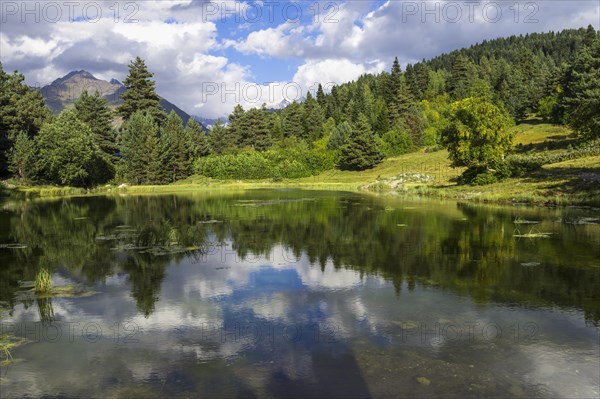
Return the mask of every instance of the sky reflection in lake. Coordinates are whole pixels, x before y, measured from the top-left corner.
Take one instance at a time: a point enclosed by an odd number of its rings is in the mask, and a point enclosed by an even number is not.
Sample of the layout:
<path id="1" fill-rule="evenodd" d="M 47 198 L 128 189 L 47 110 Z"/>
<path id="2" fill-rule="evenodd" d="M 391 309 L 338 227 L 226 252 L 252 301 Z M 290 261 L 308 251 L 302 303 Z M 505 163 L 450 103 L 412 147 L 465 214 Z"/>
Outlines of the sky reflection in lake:
<path id="1" fill-rule="evenodd" d="M 88 198 L 46 202 L 6 203 L 0 217 L 2 242 L 28 245 L 25 249 L 0 250 L 2 280 L 0 294 L 8 309 L 1 321 L 3 331 L 33 341 L 12 350 L 16 361 L 2 369 L 2 397 L 343 397 L 598 397 L 599 351 L 598 343 L 600 230 L 593 211 L 485 207 L 425 201 L 415 202 L 345 193 L 260 190 L 224 195 Z M 82 297 L 57 297 L 44 301 L 22 295 L 18 280 L 32 280 L 42 264 L 52 270 L 55 285 L 80 284 L 96 294 Z M 536 230 L 551 233 L 547 238 L 521 239 L 515 230 L 531 230 L 514 221 L 537 220 Z"/>

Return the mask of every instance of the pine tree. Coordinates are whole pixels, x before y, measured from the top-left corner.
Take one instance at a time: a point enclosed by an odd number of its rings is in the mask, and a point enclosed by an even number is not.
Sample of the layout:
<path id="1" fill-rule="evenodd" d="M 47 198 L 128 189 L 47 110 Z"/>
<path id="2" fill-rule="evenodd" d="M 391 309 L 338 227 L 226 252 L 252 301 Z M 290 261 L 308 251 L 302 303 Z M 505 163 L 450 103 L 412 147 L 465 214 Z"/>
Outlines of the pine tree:
<path id="1" fill-rule="evenodd" d="M 279 112 L 271 114 L 271 136 L 274 141 L 279 142 L 283 141 L 284 137 L 284 131 L 282 118 Z"/>
<path id="2" fill-rule="evenodd" d="M 194 144 L 185 133 L 181 118 L 172 110 L 166 120 L 161 130 L 161 144 L 164 150 L 162 154 L 163 161 L 162 166 L 165 173 L 165 180 L 172 182 L 189 177 L 192 173 L 192 165 Z"/>
<path id="3" fill-rule="evenodd" d="M 327 143 L 327 149 L 334 151 L 340 150 L 345 145 L 349 143 L 350 136 L 352 135 L 352 126 L 349 122 L 345 121 L 335 127 Z"/>
<path id="4" fill-rule="evenodd" d="M 600 138 L 600 37 L 589 46 L 583 46 L 577 54 L 572 66 L 567 71 L 569 78 L 566 82 L 566 87 L 562 97 L 562 101 L 566 108 L 568 123 L 574 128 L 577 133 L 585 139 L 589 139 Z"/>
<path id="5" fill-rule="evenodd" d="M 144 61 L 140 57 L 136 57 L 136 59 L 129 64 L 129 74 L 123 82 L 127 90 L 121 96 L 123 103 L 117 107 L 117 113 L 122 116 L 125 121 L 129 119 L 135 112 L 140 111 L 148 112 L 159 125 L 166 119 L 166 114 L 160 103 L 160 98 L 155 91 L 155 82 L 151 79 L 153 75 L 147 68 Z"/>
<path id="6" fill-rule="evenodd" d="M 260 151 L 264 151 L 271 147 L 272 143 L 271 133 L 272 127 L 270 118 L 265 104 L 259 109 L 253 108 L 244 113 L 243 115 L 239 116 L 231 126 L 239 132 L 239 138 L 238 143 L 239 147 L 249 147 Z"/>
<path id="7" fill-rule="evenodd" d="M 79 99 L 74 104 L 76 114 L 78 118 L 89 126 L 94 136 L 94 141 L 102 151 L 108 155 L 114 155 L 117 151 L 116 140 L 112 124 L 112 116 L 110 108 L 108 106 L 108 101 L 102 97 L 97 92 L 91 97 L 87 91 L 83 91 Z"/>
<path id="8" fill-rule="evenodd" d="M 258 151 L 267 151 L 272 145 L 272 141 L 271 132 L 272 128 L 271 123 L 271 119 L 264 103 L 260 109 L 252 109 L 249 115 L 252 121 L 251 125 L 253 132 L 253 147 Z"/>
<path id="9" fill-rule="evenodd" d="M 318 102 L 322 110 L 325 110 L 327 104 L 325 103 L 327 102 L 325 93 L 324 92 L 322 85 L 319 83 L 316 96 Z"/>
<path id="10" fill-rule="evenodd" d="M 164 181 L 163 170 L 163 150 L 159 136 L 159 130 L 153 115 L 147 112 L 137 111 L 128 119 L 120 133 L 120 147 L 124 162 L 124 177 L 131 182 L 138 184 L 160 183 Z"/>
<path id="11" fill-rule="evenodd" d="M 462 55 L 457 56 L 453 64 L 451 75 L 448 82 L 448 90 L 450 94 L 454 99 L 459 100 L 468 97 L 471 87 L 471 85 L 476 76 L 476 67 L 470 59 L 461 54 Z"/>
<path id="12" fill-rule="evenodd" d="M 394 125 L 398 123 L 403 123 L 405 117 L 409 111 L 415 104 L 415 100 L 410 91 L 407 84 L 401 79 L 398 91 L 397 91 L 393 101 L 390 106 L 390 125 Z"/>
<path id="13" fill-rule="evenodd" d="M 295 101 L 287 107 L 284 112 L 284 119 L 283 124 L 285 137 L 307 138 L 304 122 L 305 118 L 304 108 L 302 104 Z"/>
<path id="14" fill-rule="evenodd" d="M 192 151 L 193 157 L 201 157 L 209 155 L 212 151 L 210 145 L 207 134 L 203 130 L 200 124 L 192 117 L 189 119 L 184 132 L 187 138 L 186 139 L 193 143 L 193 149 Z"/>
<path id="15" fill-rule="evenodd" d="M 224 154 L 231 146 L 231 141 L 228 136 L 228 128 L 224 127 L 220 120 L 217 121 L 210 130 L 208 135 L 208 139 L 212 152 L 219 155 Z"/>
<path id="16" fill-rule="evenodd" d="M 227 128 L 227 137 L 229 141 L 226 146 L 230 148 L 236 148 L 242 146 L 242 142 L 246 141 L 243 136 L 245 132 L 246 127 L 242 126 L 245 122 L 244 119 L 245 111 L 243 107 L 239 104 L 234 107 L 233 113 L 229 115 L 229 124 Z"/>
<path id="17" fill-rule="evenodd" d="M 324 120 L 324 114 L 317 100 L 314 99 L 309 91 L 303 104 L 304 108 L 304 130 L 307 138 L 311 141 L 315 141 L 322 137 L 323 131 L 322 127 Z"/>
<path id="18" fill-rule="evenodd" d="M 429 86 L 431 69 L 424 61 L 419 63 L 415 64 L 414 69 L 416 75 L 418 92 L 418 99 L 425 99 L 426 91 Z"/>
<path id="19" fill-rule="evenodd" d="M 374 107 L 374 116 L 373 129 L 375 133 L 382 134 L 386 132 L 390 129 L 390 113 L 388 108 L 383 98 L 379 97 L 375 102 Z"/>
<path id="20" fill-rule="evenodd" d="M 347 144 L 343 145 L 341 149 L 341 165 L 342 169 L 353 170 L 363 170 L 372 168 L 381 162 L 384 157 L 376 142 L 367 118 L 364 114 L 360 114 Z"/>
<path id="21" fill-rule="evenodd" d="M 416 99 L 420 99 L 423 97 L 421 88 L 419 85 L 418 77 L 415 68 L 410 64 L 408 64 L 404 73 L 405 81 L 407 85 L 408 89 L 412 96 Z"/>
<path id="22" fill-rule="evenodd" d="M 390 104 L 393 102 L 400 87 L 402 83 L 402 73 L 400 65 L 397 57 L 395 57 L 391 71 L 391 74 L 386 76 L 387 83 L 385 84 L 385 88 L 384 97 L 387 103 Z"/>
<path id="23" fill-rule="evenodd" d="M 356 115 L 363 113 L 368 119 L 370 124 L 373 125 L 376 120 L 376 116 L 374 110 L 374 106 L 375 100 L 372 92 L 370 88 L 367 84 L 363 84 L 359 89 L 358 93 Z"/>

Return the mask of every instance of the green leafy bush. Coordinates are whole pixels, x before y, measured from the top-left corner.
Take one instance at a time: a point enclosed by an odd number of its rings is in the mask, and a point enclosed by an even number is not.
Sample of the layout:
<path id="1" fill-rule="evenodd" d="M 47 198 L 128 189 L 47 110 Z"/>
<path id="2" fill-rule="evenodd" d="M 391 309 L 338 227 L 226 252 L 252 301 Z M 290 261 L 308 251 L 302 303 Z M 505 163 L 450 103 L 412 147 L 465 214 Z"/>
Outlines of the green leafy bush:
<path id="1" fill-rule="evenodd" d="M 261 152 L 257 152 L 250 150 L 244 151 L 237 154 L 215 155 L 199 158 L 195 163 L 195 172 L 200 175 L 217 179 L 266 179 L 271 178 L 275 179 L 308 177 L 333 168 L 335 164 L 334 152 L 319 148 L 309 149 L 307 145 L 299 144 L 292 147 Z"/>

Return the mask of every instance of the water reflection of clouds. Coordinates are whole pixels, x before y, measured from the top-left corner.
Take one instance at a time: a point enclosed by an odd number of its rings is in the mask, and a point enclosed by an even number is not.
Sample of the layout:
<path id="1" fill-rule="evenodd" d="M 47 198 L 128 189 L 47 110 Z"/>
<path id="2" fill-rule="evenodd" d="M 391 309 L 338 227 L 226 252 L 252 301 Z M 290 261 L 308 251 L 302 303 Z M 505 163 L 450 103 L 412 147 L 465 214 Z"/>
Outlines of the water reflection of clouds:
<path id="1" fill-rule="evenodd" d="M 142 333 L 138 345 L 126 345 L 127 362 L 119 368 L 136 381 L 146 381 L 154 378 L 167 379 L 172 366 L 188 362 L 208 362 L 219 358 L 234 362 L 260 352 L 271 360 L 256 367 L 253 384 L 263 390 L 273 372 L 278 370 L 292 380 L 316 381 L 313 347 L 305 343 L 279 340 L 269 348 L 268 342 L 229 336 L 224 340 L 219 325 L 225 322 L 246 321 L 270 321 L 272 326 L 306 325 L 312 322 L 326 323 L 335 326 L 335 338 L 344 345 L 359 337 L 395 346 L 395 349 L 427 346 L 429 355 L 442 357 L 456 352 L 456 345 L 443 339 L 431 339 L 424 344 L 417 333 L 404 342 L 399 334 L 401 322 L 424 323 L 431 327 L 436 322 L 444 321 L 459 324 L 475 320 L 483 324 L 500 320 L 504 317 L 495 309 L 486 312 L 473 306 L 472 300 L 440 290 L 418 286 L 410 293 L 404 283 L 399 297 L 388 281 L 379 276 L 364 274 L 345 268 L 336 268 L 328 261 L 323 270 L 303 256 L 295 262 L 289 262 L 282 256 L 260 261 L 247 261 L 231 258 L 225 263 L 219 254 L 213 254 L 201 265 L 185 259 L 167 268 L 153 312 L 147 318 L 136 309 L 129 280 L 122 275 L 109 276 L 105 281 L 106 291 L 89 298 L 54 298 L 54 315 L 61 320 L 94 322 L 109 330 L 112 323 L 136 324 Z M 543 380 L 552 395 L 562 397 L 599 395 L 592 388 L 598 382 L 590 373 L 595 360 L 588 354 L 544 344 L 519 347 L 531 364 L 531 371 L 523 376 L 533 385 Z M 37 320 L 36 307 L 17 306 L 9 321 Z M 119 350 L 107 340 L 96 347 L 78 343 L 92 358 L 101 349 L 118 356 Z M 44 393 L 49 389 L 33 384 L 28 392 Z M 36 363 L 27 366 L 36 373 L 45 374 L 47 370 L 36 370 Z M 216 327 L 214 334 L 205 335 L 207 325 Z M 77 368 L 85 367 L 86 361 L 82 359 L 73 363 Z M 105 378 L 112 378 L 115 374 L 108 370 L 102 372 Z M 64 379 L 58 378 L 48 386 L 64 383 Z M 494 351 L 493 360 L 502 360 L 502 356 Z M 499 362 L 491 366 L 500 370 L 504 367 Z M 277 248 L 274 253 L 283 252 L 283 248 Z"/>

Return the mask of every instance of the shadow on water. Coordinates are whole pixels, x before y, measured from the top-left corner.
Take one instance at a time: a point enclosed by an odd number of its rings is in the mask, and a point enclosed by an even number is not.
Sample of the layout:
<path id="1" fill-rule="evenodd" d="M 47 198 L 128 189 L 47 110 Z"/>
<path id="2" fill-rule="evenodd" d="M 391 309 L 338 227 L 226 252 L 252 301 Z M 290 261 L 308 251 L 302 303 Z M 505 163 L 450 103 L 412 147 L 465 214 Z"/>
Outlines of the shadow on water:
<path id="1" fill-rule="evenodd" d="M 271 374 L 267 388 L 268 396 L 275 398 L 333 398 L 364 399 L 372 397 L 367 384 L 363 377 L 362 372 L 352 352 L 345 348 L 339 353 L 333 354 L 318 352 L 312 355 L 312 378 L 298 379 L 291 377 L 281 368 L 276 370 Z"/>

